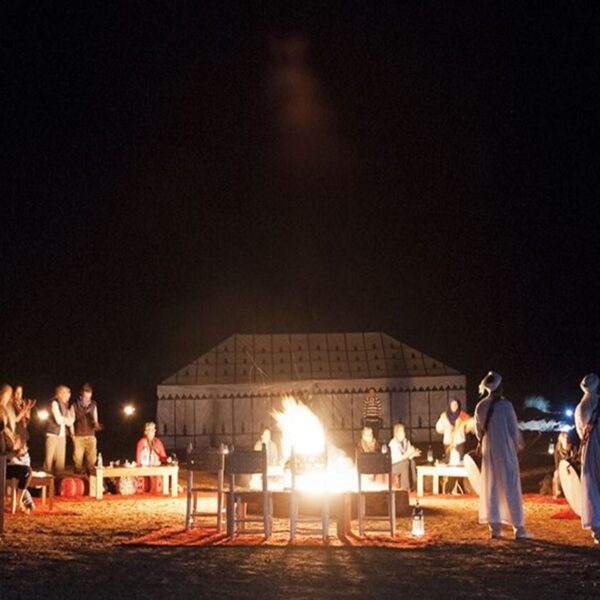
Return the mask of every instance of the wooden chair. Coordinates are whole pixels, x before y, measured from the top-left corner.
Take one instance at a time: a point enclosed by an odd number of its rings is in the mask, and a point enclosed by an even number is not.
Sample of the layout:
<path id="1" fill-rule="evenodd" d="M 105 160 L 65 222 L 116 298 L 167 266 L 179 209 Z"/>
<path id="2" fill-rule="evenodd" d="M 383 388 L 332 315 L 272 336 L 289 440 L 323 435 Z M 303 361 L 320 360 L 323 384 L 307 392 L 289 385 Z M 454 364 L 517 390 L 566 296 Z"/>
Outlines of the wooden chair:
<path id="1" fill-rule="evenodd" d="M 229 489 L 226 493 L 227 497 L 227 534 L 231 537 L 244 533 L 263 533 L 266 538 L 270 537 L 272 532 L 272 495 L 268 489 L 267 462 L 267 451 L 264 443 L 260 451 L 232 449 L 228 454 L 227 467 L 229 482 Z M 236 487 L 236 476 L 261 474 L 262 490 Z M 247 518 L 247 506 L 249 501 L 262 500 L 263 514 L 261 518 Z M 246 530 L 246 523 L 262 523 L 262 530 Z"/>
<path id="2" fill-rule="evenodd" d="M 225 509 L 224 494 L 224 476 L 225 448 L 222 444 L 219 448 L 192 449 L 191 443 L 187 450 L 186 467 L 187 471 L 186 482 L 186 509 L 185 526 L 186 530 L 191 528 L 194 518 L 201 516 L 216 517 L 216 528 L 220 534 L 222 527 L 223 513 Z M 216 512 L 198 511 L 198 498 L 201 493 L 209 493 L 216 494 L 217 506 Z M 217 487 L 202 484 L 194 485 L 194 473 L 217 476 Z"/>
<path id="3" fill-rule="evenodd" d="M 356 454 L 356 460 L 358 479 L 358 513 L 359 535 L 364 536 L 366 530 L 365 521 L 367 519 L 374 521 L 387 521 L 389 524 L 389 528 L 381 529 L 370 529 L 371 532 L 376 532 L 389 531 L 391 536 L 394 536 L 396 531 L 396 516 L 395 493 L 392 487 L 392 469 L 391 456 L 390 452 L 385 453 L 366 453 L 358 451 Z M 366 513 L 366 495 L 373 496 L 387 495 L 388 509 L 388 516 L 368 516 Z M 376 475 L 379 474 L 387 474 L 387 489 L 381 490 L 363 490 L 362 485 L 362 479 L 363 475 Z"/>
<path id="4" fill-rule="evenodd" d="M 322 454 L 313 456 L 297 455 L 293 449 L 290 458 L 291 480 L 290 509 L 290 540 L 295 539 L 298 528 L 298 523 L 321 523 L 321 534 L 324 541 L 328 538 L 330 514 L 329 497 L 326 490 L 319 496 L 322 501 L 320 518 L 302 517 L 299 516 L 299 509 L 300 491 L 297 487 L 297 477 L 302 475 L 310 471 L 321 470 L 326 473 L 328 461 L 327 460 L 327 450 Z"/>

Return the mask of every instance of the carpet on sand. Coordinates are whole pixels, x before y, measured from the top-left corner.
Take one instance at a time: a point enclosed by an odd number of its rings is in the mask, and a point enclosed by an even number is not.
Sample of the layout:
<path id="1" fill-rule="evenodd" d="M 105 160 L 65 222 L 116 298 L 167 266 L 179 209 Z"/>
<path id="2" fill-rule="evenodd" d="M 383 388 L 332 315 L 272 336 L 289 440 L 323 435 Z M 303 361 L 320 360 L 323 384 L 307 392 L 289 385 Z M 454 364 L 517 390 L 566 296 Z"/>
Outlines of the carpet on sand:
<path id="1" fill-rule="evenodd" d="M 289 538 L 289 532 L 276 532 L 267 540 L 260 534 L 246 534 L 232 538 L 228 537 L 225 533 L 218 533 L 215 529 L 193 528 L 187 531 L 179 527 L 166 527 L 123 543 L 127 545 L 172 546 L 264 546 L 268 547 L 295 546 L 328 547 L 378 547 L 398 549 L 411 549 L 427 547 L 435 543 L 439 536 L 428 534 L 421 538 L 413 537 L 407 534 L 398 534 L 394 537 L 387 535 L 369 535 L 363 538 L 351 533 L 342 538 L 335 536 L 324 542 L 316 531 L 314 535 L 299 535 L 292 542 Z"/>

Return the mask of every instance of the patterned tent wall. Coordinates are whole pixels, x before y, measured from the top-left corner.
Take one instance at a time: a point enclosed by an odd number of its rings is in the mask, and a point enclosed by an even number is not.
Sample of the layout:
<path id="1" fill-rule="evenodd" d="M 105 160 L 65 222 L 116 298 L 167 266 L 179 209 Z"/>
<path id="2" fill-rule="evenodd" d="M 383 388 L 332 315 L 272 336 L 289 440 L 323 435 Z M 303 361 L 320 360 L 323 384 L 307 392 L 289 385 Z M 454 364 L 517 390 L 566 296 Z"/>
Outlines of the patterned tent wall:
<path id="1" fill-rule="evenodd" d="M 221 442 L 247 447 L 252 446 L 265 427 L 271 427 L 277 440 L 278 434 L 272 411 L 281 407 L 281 398 L 286 392 L 303 398 L 320 419 L 331 441 L 341 447 L 355 444 L 360 436 L 363 401 L 370 386 L 375 387 L 382 402 L 383 410 L 383 428 L 379 439 L 389 439 L 394 422 L 402 422 L 407 425 L 410 438 L 415 442 L 421 443 L 439 439 L 434 429 L 438 416 L 446 408 L 449 397 L 456 397 L 465 404 L 464 376 L 453 376 L 450 380 L 429 385 L 405 387 L 388 383 L 378 386 L 376 382 L 345 382 L 344 386 L 332 386 L 327 390 L 321 390 L 325 382 L 316 383 L 307 391 L 306 383 L 285 390 L 278 386 L 262 386 L 258 389 L 239 389 L 240 386 L 217 386 L 205 389 L 201 386 L 160 386 L 157 412 L 158 430 L 166 446 L 171 449 L 181 449 L 191 442 L 197 447 L 213 446 Z M 363 384 L 348 388 L 347 383 Z"/>

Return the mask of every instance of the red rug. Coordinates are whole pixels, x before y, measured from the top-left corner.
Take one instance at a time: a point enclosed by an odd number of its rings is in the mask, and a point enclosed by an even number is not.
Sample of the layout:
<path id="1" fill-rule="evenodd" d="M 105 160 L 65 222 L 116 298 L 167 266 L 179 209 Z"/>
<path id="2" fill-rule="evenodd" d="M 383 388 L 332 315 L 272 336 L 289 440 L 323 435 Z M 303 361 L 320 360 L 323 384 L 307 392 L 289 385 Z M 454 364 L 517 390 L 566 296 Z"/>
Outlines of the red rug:
<path id="1" fill-rule="evenodd" d="M 580 520 L 580 518 L 570 507 L 557 512 L 550 517 L 551 519 L 564 520 Z"/>
<path id="2" fill-rule="evenodd" d="M 56 498 L 61 502 L 72 503 L 93 502 L 118 501 L 153 500 L 151 499 L 160 500 L 175 500 L 178 498 L 185 498 L 185 494 L 181 494 L 177 497 L 167 496 L 160 494 L 141 493 L 141 494 L 124 495 L 118 494 L 104 494 L 102 500 L 98 500 L 94 497 L 88 495 L 68 497 L 61 496 Z"/>
<path id="3" fill-rule="evenodd" d="M 371 535 L 361 538 L 352 533 L 343 538 L 332 537 L 325 543 L 316 532 L 314 536 L 306 535 L 299 536 L 293 541 L 289 541 L 289 532 L 277 532 L 268 540 L 259 534 L 248 534 L 231 538 L 224 533 L 218 533 L 213 529 L 193 528 L 187 532 L 179 527 L 166 527 L 123 543 L 127 545 L 188 546 L 257 546 L 272 547 L 299 546 L 322 547 L 378 547 L 398 549 L 418 549 L 432 545 L 439 539 L 439 535 L 433 534 L 428 534 L 422 538 L 416 538 L 406 534 L 398 534 L 394 537 L 383 535 Z"/>

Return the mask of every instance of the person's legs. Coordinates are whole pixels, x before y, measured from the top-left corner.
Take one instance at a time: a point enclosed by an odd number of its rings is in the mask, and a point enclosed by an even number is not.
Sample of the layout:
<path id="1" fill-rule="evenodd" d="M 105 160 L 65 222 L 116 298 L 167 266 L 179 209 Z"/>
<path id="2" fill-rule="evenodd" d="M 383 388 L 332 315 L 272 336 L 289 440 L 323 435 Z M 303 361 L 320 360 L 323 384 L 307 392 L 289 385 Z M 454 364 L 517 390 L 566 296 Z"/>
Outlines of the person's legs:
<path id="1" fill-rule="evenodd" d="M 86 447 L 86 441 L 87 437 L 83 436 L 73 436 L 73 446 L 74 448 L 73 453 L 74 473 L 82 473 L 82 467 L 83 459 Z"/>
<path id="2" fill-rule="evenodd" d="M 97 441 L 95 436 L 86 436 L 85 454 L 86 472 L 89 474 L 96 463 L 97 457 Z"/>
<path id="3" fill-rule="evenodd" d="M 57 435 L 47 435 L 45 442 L 45 458 L 43 467 L 45 472 L 49 474 L 53 472 L 53 468 L 56 449 Z"/>
<path id="4" fill-rule="evenodd" d="M 31 468 L 25 465 L 11 464 L 6 466 L 6 475 L 7 479 L 17 479 L 17 487 L 21 492 L 18 499 L 18 505 L 29 512 L 30 509 L 25 506 L 24 498 L 31 475 Z"/>
<path id="5" fill-rule="evenodd" d="M 409 460 L 403 460 L 398 463 L 397 462 L 398 468 L 400 488 L 402 490 L 410 490 L 410 467 Z"/>
<path id="6" fill-rule="evenodd" d="M 455 477 L 448 477 L 447 488 L 452 494 L 459 494 L 457 490 L 457 485 L 464 489 L 463 482 L 463 478 Z M 454 448 L 458 454 L 461 463 L 463 462 L 463 458 L 465 453 L 465 443 L 463 443 L 455 446 Z M 450 463 L 451 446 L 447 446 L 446 449 L 446 454 L 447 462 Z"/>
<path id="7" fill-rule="evenodd" d="M 533 538 L 533 535 L 526 530 L 524 526 L 513 527 L 515 539 L 529 539 Z"/>
<path id="8" fill-rule="evenodd" d="M 489 523 L 489 527 L 490 533 L 492 539 L 498 539 L 502 537 L 501 524 L 502 523 Z"/>
<path id="9" fill-rule="evenodd" d="M 66 446 L 66 437 L 61 437 L 57 436 L 55 454 L 56 474 L 60 475 L 64 472 L 65 468 Z"/>
<path id="10" fill-rule="evenodd" d="M 410 474 L 409 489 L 411 490 L 415 488 L 416 486 L 417 478 L 416 465 L 415 461 L 412 459 L 409 461 L 410 465 Z"/>
<path id="11" fill-rule="evenodd" d="M 91 435 L 88 444 L 88 450 L 87 465 L 88 473 L 90 473 L 92 469 L 96 466 L 96 461 L 98 457 L 97 447 L 98 443 L 95 435 Z"/>

